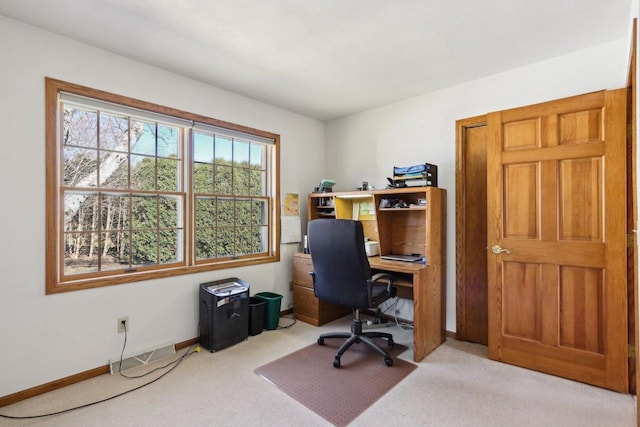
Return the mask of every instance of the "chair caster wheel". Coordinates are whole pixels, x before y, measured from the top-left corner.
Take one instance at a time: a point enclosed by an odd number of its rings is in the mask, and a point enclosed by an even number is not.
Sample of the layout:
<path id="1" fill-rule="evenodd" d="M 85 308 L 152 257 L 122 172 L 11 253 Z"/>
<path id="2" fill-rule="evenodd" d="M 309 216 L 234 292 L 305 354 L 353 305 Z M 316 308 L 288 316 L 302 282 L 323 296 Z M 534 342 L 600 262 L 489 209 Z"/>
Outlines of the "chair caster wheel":
<path id="1" fill-rule="evenodd" d="M 318 338 L 317 343 L 319 345 L 324 345 L 324 339 L 322 338 Z"/>
<path id="2" fill-rule="evenodd" d="M 340 368 L 341 364 L 340 359 L 339 357 L 335 357 L 333 364 L 334 367 L 336 368 Z"/>
<path id="3" fill-rule="evenodd" d="M 386 365 L 390 367 L 393 365 L 393 359 L 391 358 L 385 358 L 384 360 Z M 334 363 L 335 365 L 335 362 Z"/>

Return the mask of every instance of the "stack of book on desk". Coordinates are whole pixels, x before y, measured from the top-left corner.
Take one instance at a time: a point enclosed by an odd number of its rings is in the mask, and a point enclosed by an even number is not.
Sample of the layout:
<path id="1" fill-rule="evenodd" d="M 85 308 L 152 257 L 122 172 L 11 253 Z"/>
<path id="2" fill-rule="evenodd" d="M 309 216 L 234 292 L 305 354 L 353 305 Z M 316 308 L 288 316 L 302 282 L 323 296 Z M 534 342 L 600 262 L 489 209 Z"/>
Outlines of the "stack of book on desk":
<path id="1" fill-rule="evenodd" d="M 394 167 L 394 171 L 393 177 L 388 179 L 392 188 L 415 187 L 432 186 L 437 188 L 437 166 L 429 163 L 422 164 L 406 167 Z"/>

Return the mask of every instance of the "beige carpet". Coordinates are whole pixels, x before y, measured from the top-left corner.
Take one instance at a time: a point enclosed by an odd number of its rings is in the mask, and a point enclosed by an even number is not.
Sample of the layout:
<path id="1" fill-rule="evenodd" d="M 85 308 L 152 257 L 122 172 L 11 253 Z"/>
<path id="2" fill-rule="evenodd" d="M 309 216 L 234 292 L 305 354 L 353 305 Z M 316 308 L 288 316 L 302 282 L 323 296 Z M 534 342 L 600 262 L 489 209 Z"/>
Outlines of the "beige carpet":
<path id="1" fill-rule="evenodd" d="M 417 368 L 350 423 L 349 427 L 423 426 L 432 427 L 609 427 L 637 427 L 634 397 L 488 360 L 485 346 L 449 339 L 419 363 Z M 215 353 L 201 352 L 188 357 L 178 368 L 161 380 L 145 388 L 108 402 L 58 416 L 36 420 L 0 420 L 0 427 L 198 427 L 205 426 L 228 427 L 244 426 L 277 427 L 287 426 L 330 427 L 329 422 L 254 373 L 254 369 L 316 342 L 319 333 L 346 330 L 351 326 L 351 315 L 317 328 L 300 321 L 291 328 L 264 332 L 236 345 Z M 52 412 L 104 398 L 134 387 L 147 380 L 131 380 L 107 374 L 2 408 L 0 413 L 19 416 Z M 398 343 L 410 347 L 400 358 L 412 361 L 412 332 L 393 327 L 387 329 Z M 128 344 L 132 350 L 138 347 L 135 339 Z"/>
<path id="2" fill-rule="evenodd" d="M 345 340 L 335 339 L 327 339 L 324 345 L 312 344 L 297 351 L 258 368 L 254 372 L 276 386 L 281 390 L 336 426 L 345 426 L 418 367 L 396 356 L 408 348 L 398 344 L 388 348 L 385 340 L 377 339 L 377 343 L 389 351 L 394 360 L 393 366 L 388 367 L 381 356 L 363 344 L 354 344 L 341 358 L 341 366 L 338 370 L 333 365 L 334 356 L 339 346 Z"/>

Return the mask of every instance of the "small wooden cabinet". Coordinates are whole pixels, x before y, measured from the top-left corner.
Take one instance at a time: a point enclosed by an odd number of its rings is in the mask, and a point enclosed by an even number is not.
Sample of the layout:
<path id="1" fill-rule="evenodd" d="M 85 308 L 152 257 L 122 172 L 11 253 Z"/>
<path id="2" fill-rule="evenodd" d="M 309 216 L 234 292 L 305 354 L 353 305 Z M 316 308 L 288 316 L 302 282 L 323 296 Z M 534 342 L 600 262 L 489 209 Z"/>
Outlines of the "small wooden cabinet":
<path id="1" fill-rule="evenodd" d="M 312 278 L 309 273 L 313 268 L 311 258 L 309 254 L 298 253 L 294 255 L 293 263 L 294 263 L 293 275 L 294 289 L 294 312 L 295 318 L 311 324 L 317 326 L 324 324 L 344 316 L 351 312 L 350 308 L 338 306 L 321 301 L 315 297 L 313 286 Z"/>

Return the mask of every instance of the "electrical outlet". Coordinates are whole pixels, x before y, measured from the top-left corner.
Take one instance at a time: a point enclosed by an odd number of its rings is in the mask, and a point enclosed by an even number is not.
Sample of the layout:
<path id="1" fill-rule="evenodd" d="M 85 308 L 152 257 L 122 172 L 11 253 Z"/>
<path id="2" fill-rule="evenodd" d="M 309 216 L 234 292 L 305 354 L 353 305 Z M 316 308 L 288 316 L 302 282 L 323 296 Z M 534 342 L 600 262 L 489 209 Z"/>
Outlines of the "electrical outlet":
<path id="1" fill-rule="evenodd" d="M 295 282 L 291 281 L 289 283 L 289 291 L 293 291 L 294 289 L 294 283 Z"/>
<path id="2" fill-rule="evenodd" d="M 124 333 L 125 331 L 129 331 L 130 326 L 129 324 L 129 320 L 128 316 L 124 316 L 126 317 L 122 317 L 118 318 L 118 333 Z"/>

